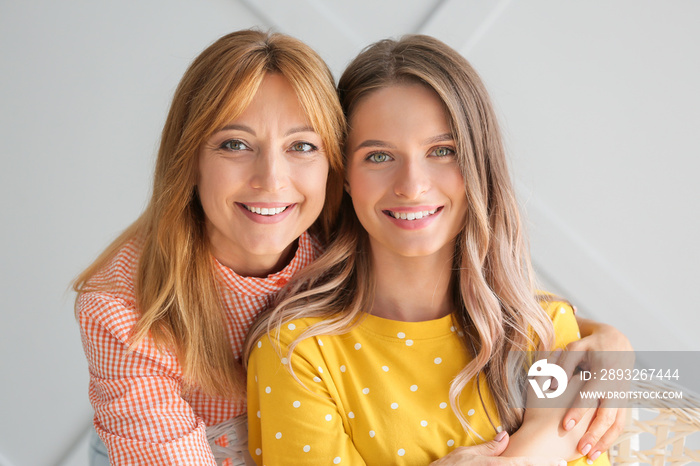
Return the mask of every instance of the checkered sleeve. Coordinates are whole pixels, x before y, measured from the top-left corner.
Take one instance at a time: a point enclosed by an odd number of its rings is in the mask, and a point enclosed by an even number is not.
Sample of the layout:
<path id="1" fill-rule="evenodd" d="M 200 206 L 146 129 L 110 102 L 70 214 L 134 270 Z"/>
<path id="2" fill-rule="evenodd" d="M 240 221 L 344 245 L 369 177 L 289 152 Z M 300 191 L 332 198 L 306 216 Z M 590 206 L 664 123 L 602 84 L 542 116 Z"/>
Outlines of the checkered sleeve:
<path id="1" fill-rule="evenodd" d="M 204 421 L 195 415 L 191 407 L 181 396 L 181 376 L 175 356 L 165 350 L 158 350 L 149 338 L 134 349 L 128 350 L 128 339 L 136 319 L 136 314 L 128 303 L 101 293 L 85 293 L 79 297 L 78 306 L 82 341 L 89 365 L 90 377 L 89 397 L 95 411 L 95 428 L 107 447 L 113 465 L 216 465 L 206 438 Z"/>

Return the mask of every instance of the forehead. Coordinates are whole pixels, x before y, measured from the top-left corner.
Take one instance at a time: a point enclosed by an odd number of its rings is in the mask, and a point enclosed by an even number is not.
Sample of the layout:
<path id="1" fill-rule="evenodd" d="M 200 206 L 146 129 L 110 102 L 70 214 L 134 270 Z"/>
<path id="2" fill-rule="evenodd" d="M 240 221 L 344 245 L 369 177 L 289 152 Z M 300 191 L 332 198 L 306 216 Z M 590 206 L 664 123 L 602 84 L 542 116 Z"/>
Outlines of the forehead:
<path id="1" fill-rule="evenodd" d="M 268 73 L 264 75 L 262 80 L 249 103 L 243 110 L 237 119 L 257 118 L 269 118 L 273 117 L 278 118 L 294 118 L 308 121 L 308 117 L 300 101 L 294 88 L 288 79 L 279 73 Z"/>
<path id="2" fill-rule="evenodd" d="M 405 129 L 427 132 L 436 131 L 449 132 L 449 123 L 448 116 L 443 103 L 436 92 L 426 85 L 415 83 L 396 84 L 372 91 L 361 99 L 357 104 L 350 118 L 350 137 L 357 137 L 359 133 L 371 133 L 375 134 L 392 133 Z"/>

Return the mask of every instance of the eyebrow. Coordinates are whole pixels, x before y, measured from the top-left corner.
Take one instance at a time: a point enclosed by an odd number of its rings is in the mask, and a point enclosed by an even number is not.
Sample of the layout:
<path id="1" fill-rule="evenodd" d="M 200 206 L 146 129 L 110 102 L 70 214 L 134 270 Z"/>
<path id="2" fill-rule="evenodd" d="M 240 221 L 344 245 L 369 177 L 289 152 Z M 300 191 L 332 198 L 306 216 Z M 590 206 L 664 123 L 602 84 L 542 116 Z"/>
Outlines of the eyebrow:
<path id="1" fill-rule="evenodd" d="M 359 144 L 353 149 L 353 153 L 363 148 L 370 147 L 376 147 L 393 149 L 397 148 L 395 146 L 380 140 L 366 140 Z"/>
<path id="2" fill-rule="evenodd" d="M 366 140 L 359 144 L 353 149 L 353 153 L 363 148 L 370 147 L 374 147 L 390 149 L 396 149 L 396 146 L 393 145 L 381 140 L 373 140 L 369 139 L 371 140 Z M 452 141 L 455 139 L 451 133 L 445 133 L 427 139 L 423 141 L 422 145 L 427 145 L 434 144 L 438 142 L 443 142 Z"/>
<path id="3" fill-rule="evenodd" d="M 444 142 L 453 141 L 454 139 L 453 135 L 450 133 L 445 133 L 428 139 L 424 141 L 423 145 L 428 145 L 433 144 L 439 142 Z"/>
<path id="4" fill-rule="evenodd" d="M 230 124 L 220 129 L 218 132 L 229 130 L 238 130 L 250 133 L 254 136 L 256 135 L 255 131 L 250 127 L 245 125 L 237 124 Z"/>
<path id="5" fill-rule="evenodd" d="M 246 132 L 256 136 L 256 132 L 250 127 L 246 125 L 238 124 L 231 124 L 224 127 L 218 131 L 234 130 L 238 130 Z M 315 129 L 312 127 L 307 125 L 305 126 L 293 127 L 287 131 L 284 135 L 285 137 L 296 133 L 305 132 L 315 132 Z"/>
<path id="6" fill-rule="evenodd" d="M 296 127 L 292 128 L 285 133 L 285 137 L 296 133 L 305 132 L 316 132 L 314 128 L 308 125 L 304 126 Z"/>

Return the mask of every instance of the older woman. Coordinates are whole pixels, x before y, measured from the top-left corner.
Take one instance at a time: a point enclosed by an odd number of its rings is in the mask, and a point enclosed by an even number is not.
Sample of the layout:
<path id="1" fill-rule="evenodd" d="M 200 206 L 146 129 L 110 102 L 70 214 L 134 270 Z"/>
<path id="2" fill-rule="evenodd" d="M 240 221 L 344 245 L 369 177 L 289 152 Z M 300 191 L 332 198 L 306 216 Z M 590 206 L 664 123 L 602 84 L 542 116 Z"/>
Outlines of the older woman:
<path id="1" fill-rule="evenodd" d="M 242 462 L 245 451 L 245 377 L 239 357 L 249 325 L 291 276 L 315 259 L 332 226 L 342 191 L 340 140 L 344 122 L 331 74 L 319 56 L 303 43 L 288 36 L 243 30 L 221 38 L 201 53 L 186 72 L 176 92 L 164 128 L 156 167 L 152 198 L 143 215 L 122 234 L 74 283 L 78 294 L 76 306 L 90 372 L 90 398 L 95 411 L 95 428 L 108 450 L 112 464 L 216 464 L 211 447 Z"/>

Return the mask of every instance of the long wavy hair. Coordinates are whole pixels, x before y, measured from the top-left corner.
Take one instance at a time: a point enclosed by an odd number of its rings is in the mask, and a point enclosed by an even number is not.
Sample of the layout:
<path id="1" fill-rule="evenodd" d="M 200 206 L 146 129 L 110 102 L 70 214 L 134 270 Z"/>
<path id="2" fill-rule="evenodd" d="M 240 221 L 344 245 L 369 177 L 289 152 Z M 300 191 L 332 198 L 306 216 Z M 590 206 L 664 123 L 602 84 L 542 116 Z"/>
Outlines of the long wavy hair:
<path id="1" fill-rule="evenodd" d="M 156 164 L 152 196 L 143 214 L 114 241 L 74 282 L 73 286 L 78 295 L 98 289 L 109 291 L 110 284 L 96 286 L 90 281 L 126 243 L 136 238 L 142 245 L 135 280 L 135 289 L 139 318 L 133 330 L 131 348 L 150 334 L 158 346 L 165 345 L 177 354 L 186 382 L 209 394 L 241 398 L 245 392 L 245 376 L 240 361 L 235 358 L 228 337 L 202 209 L 196 189 L 200 148 L 209 137 L 243 112 L 252 100 L 266 73 L 280 73 L 290 82 L 314 130 L 320 134 L 330 165 L 325 204 L 320 216 L 310 230 L 322 241 L 327 241 L 339 209 L 343 180 L 341 141 L 344 129 L 344 119 L 331 73 L 322 59 L 307 45 L 289 36 L 244 29 L 222 37 L 207 48 L 193 61 L 178 86 L 163 130 Z"/>
<path id="2" fill-rule="evenodd" d="M 511 432 L 522 423 L 523 409 L 514 409 L 520 392 L 512 389 L 520 383 L 517 368 L 522 368 L 525 353 L 512 351 L 552 347 L 554 326 L 538 302 L 541 298 L 535 290 L 532 268 L 516 200 L 508 171 L 502 139 L 493 108 L 484 85 L 470 64 L 454 50 L 430 36 L 410 35 L 398 40 L 383 40 L 368 47 L 349 65 L 339 81 L 339 97 L 349 123 L 359 102 L 376 90 L 397 84 L 418 83 L 435 91 L 444 105 L 456 145 L 456 152 L 469 208 L 462 231 L 457 235 L 452 275 L 453 318 L 471 360 L 454 379 L 450 388 L 451 406 L 466 432 L 475 434 L 460 407 L 459 396 L 470 381 L 485 377 L 497 409 L 501 425 Z M 249 354 L 253 343 L 267 332 L 274 337 L 285 322 L 297 318 L 322 316 L 325 320 L 310 327 L 290 345 L 288 356 L 291 360 L 295 346 L 306 337 L 346 332 L 360 321 L 367 309 L 371 309 L 375 291 L 368 237 L 354 213 L 349 195 L 344 194 L 339 231 L 324 255 L 302 272 L 279 299 L 277 307 L 256 323 L 249 336 L 245 357 Z"/>

